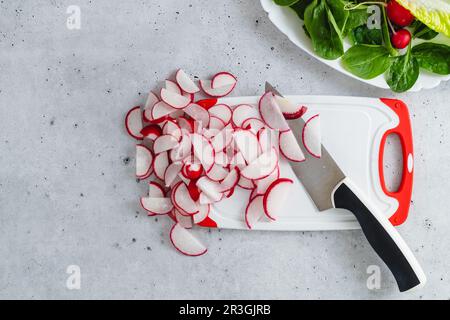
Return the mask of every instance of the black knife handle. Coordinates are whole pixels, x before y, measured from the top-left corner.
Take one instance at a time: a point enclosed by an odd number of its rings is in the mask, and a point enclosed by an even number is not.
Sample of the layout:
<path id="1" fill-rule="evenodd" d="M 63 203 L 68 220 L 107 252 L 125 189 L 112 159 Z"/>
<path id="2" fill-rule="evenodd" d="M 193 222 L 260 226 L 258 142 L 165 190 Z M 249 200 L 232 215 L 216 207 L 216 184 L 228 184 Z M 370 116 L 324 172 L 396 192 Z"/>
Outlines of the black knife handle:
<path id="1" fill-rule="evenodd" d="M 384 215 L 372 207 L 370 203 L 350 180 L 349 178 L 345 178 L 335 189 L 333 193 L 332 198 L 335 208 L 347 209 L 353 213 L 357 219 L 367 240 L 378 255 L 385 263 L 391 271 L 395 278 L 400 291 L 403 292 L 418 286 L 423 286 L 426 282 L 426 277 L 421 267 L 411 251 L 398 232 Z"/>

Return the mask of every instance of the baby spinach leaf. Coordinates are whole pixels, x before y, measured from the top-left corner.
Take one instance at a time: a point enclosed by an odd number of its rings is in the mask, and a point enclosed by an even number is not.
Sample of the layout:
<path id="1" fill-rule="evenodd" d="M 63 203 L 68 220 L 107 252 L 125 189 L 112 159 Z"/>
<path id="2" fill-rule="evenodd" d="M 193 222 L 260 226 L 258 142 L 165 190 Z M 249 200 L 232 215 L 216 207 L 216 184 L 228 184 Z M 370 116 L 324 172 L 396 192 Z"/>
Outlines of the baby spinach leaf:
<path id="1" fill-rule="evenodd" d="M 442 44 L 438 44 L 427 42 L 415 46 L 412 50 L 412 54 L 417 60 L 420 67 L 425 69 L 431 72 L 439 74 L 444 75 L 450 74 L 450 47 Z"/>
<path id="2" fill-rule="evenodd" d="M 406 54 L 401 56 L 395 57 L 393 62 L 389 68 L 386 74 L 386 81 L 389 86 L 393 91 L 398 92 L 403 92 L 408 90 L 414 85 L 418 78 L 419 74 L 419 64 L 416 58 L 412 56 L 411 51 L 411 45 L 409 45 Z"/>
<path id="3" fill-rule="evenodd" d="M 352 10 L 349 10 L 349 15 L 347 21 L 343 30 L 342 31 L 343 36 L 345 36 L 349 34 L 356 28 L 363 25 L 366 25 L 369 17 L 369 15 L 367 11 L 367 6 L 364 5 Z"/>
<path id="4" fill-rule="evenodd" d="M 379 29 L 370 29 L 365 25 L 361 25 L 353 30 L 349 35 L 349 37 L 351 41 L 354 45 L 359 44 L 363 44 L 382 45 L 383 40 L 382 31 Z"/>
<path id="5" fill-rule="evenodd" d="M 364 79 L 371 79 L 385 72 L 390 67 L 391 59 L 389 56 L 389 52 L 384 46 L 374 45 L 357 45 L 352 47 L 346 52 L 342 58 L 342 63 L 345 69 L 357 76 Z"/>
<path id="6" fill-rule="evenodd" d="M 332 13 L 325 0 L 315 0 L 305 9 L 304 21 L 308 32 L 311 38 L 314 50 L 317 55 L 325 59 L 329 59 L 331 60 L 339 58 L 344 53 L 342 36 Z"/>
<path id="7" fill-rule="evenodd" d="M 340 0 L 326 0 L 327 5 L 331 12 L 338 27 L 341 32 L 344 28 L 347 21 L 349 15 L 349 11 L 344 9 L 345 4 L 344 1 Z"/>
<path id="8" fill-rule="evenodd" d="M 413 29 L 413 36 L 414 38 L 418 38 L 426 40 L 430 40 L 434 38 L 439 34 L 435 31 L 431 29 L 427 26 L 418 20 L 415 20 L 411 26 Z"/>
<path id="9" fill-rule="evenodd" d="M 300 0 L 274 0 L 275 4 L 279 5 L 280 6 L 290 6 L 294 4 Z"/>
<path id="10" fill-rule="evenodd" d="M 304 13 L 307 7 L 307 6 L 313 2 L 313 0 L 301 0 L 292 5 L 290 7 L 296 12 L 300 19 L 304 20 Z"/>

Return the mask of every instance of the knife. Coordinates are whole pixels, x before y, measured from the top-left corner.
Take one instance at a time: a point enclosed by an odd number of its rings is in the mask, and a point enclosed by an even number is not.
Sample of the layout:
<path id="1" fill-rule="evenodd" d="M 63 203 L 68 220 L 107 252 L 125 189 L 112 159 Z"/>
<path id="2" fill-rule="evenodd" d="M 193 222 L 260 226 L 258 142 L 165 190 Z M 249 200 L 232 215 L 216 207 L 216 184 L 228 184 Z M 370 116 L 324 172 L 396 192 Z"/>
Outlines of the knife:
<path id="1" fill-rule="evenodd" d="M 367 240 L 378 255 L 391 271 L 401 292 L 423 286 L 426 282 L 426 277 L 421 267 L 412 252 L 403 239 L 385 215 L 372 205 L 366 196 L 339 167 L 323 145 L 321 149 L 323 155 L 319 158 L 313 157 L 303 146 L 301 135 L 305 122 L 301 118 L 288 121 L 291 129 L 306 158 L 306 162 L 290 162 L 292 169 L 305 188 L 318 209 L 322 211 L 333 208 L 347 209 L 355 216 Z M 266 81 L 266 92 L 270 92 L 280 97 L 284 97 L 272 86 Z"/>

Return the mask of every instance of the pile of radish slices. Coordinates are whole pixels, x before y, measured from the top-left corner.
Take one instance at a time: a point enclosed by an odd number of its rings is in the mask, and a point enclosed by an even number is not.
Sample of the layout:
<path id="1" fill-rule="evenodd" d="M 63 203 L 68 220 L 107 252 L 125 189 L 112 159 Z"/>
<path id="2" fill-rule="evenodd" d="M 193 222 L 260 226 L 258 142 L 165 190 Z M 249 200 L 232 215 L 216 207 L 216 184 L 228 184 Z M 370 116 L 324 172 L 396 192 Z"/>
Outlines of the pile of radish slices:
<path id="1" fill-rule="evenodd" d="M 305 156 L 294 135 L 302 135 L 305 148 L 313 157 L 320 157 L 321 146 L 319 116 L 315 115 L 308 120 L 302 132 L 291 132 L 287 120 L 297 119 L 305 114 L 306 107 L 293 105 L 283 98 L 266 93 L 260 98 L 258 105 L 243 104 L 231 106 L 221 103 L 219 99 L 231 93 L 237 84 L 237 78 L 227 72 L 218 73 L 210 80 L 200 80 L 197 84 L 181 69 L 176 72 L 175 80 L 166 80 L 158 96 L 150 91 L 145 106 L 132 108 L 126 115 L 125 123 L 128 133 L 140 142 L 136 147 L 136 177 L 141 180 L 151 178 L 148 196 L 142 197 L 140 203 L 150 216 L 166 215 L 176 222 L 170 232 L 170 240 L 178 251 L 189 256 L 200 256 L 208 250 L 189 230 L 193 225 L 210 226 L 214 224 L 208 216 L 213 205 L 232 196 L 236 187 L 250 190 L 249 202 L 243 214 L 249 230 L 264 216 L 269 220 L 276 220 L 293 183 L 290 179 L 280 177 L 280 161 L 305 162 Z"/>

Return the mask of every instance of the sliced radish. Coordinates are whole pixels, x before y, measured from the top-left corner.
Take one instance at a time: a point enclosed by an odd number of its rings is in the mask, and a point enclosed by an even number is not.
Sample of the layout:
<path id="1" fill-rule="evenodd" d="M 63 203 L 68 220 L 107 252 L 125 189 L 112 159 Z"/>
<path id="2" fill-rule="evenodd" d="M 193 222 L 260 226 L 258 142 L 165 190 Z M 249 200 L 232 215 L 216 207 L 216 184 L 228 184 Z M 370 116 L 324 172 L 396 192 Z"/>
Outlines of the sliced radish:
<path id="1" fill-rule="evenodd" d="M 202 90 L 208 95 L 212 97 L 222 97 L 226 96 L 232 92 L 236 85 L 236 83 L 214 88 L 211 87 L 212 83 L 208 80 L 200 80 L 199 83 Z"/>
<path id="2" fill-rule="evenodd" d="M 231 143 L 233 139 L 233 130 L 228 126 L 224 128 L 219 132 L 219 133 L 215 135 L 211 142 L 213 147 L 216 152 L 219 152 L 228 147 Z"/>
<path id="3" fill-rule="evenodd" d="M 173 149 L 178 146 L 179 142 L 178 141 L 174 136 L 167 134 L 166 135 L 162 135 L 155 140 L 153 147 L 155 154 L 157 154 Z"/>
<path id="4" fill-rule="evenodd" d="M 263 153 L 256 159 L 249 163 L 249 165 L 241 170 L 241 175 L 246 178 L 252 180 L 259 180 L 264 178 L 270 175 L 277 168 L 278 164 L 278 155 L 274 147 L 271 151 Z"/>
<path id="5" fill-rule="evenodd" d="M 261 119 L 257 118 L 249 118 L 242 122 L 242 128 L 246 130 L 249 130 L 256 134 L 261 129 L 265 127 L 266 126 L 264 122 Z"/>
<path id="6" fill-rule="evenodd" d="M 152 125 L 148 125 L 141 130 L 141 133 L 143 137 L 151 140 L 154 140 L 160 136 L 161 136 L 162 132 L 161 128 L 157 125 L 153 124 Z"/>
<path id="7" fill-rule="evenodd" d="M 256 194 L 261 195 L 263 195 L 267 190 L 270 185 L 276 180 L 280 178 L 280 172 L 279 165 L 270 175 L 262 179 L 255 181 L 255 182 L 257 186 L 256 190 Z"/>
<path id="8" fill-rule="evenodd" d="M 160 198 L 142 197 L 140 201 L 142 206 L 144 209 L 152 214 L 156 215 L 160 215 L 167 214 L 173 209 L 173 205 L 171 199 L 169 198 Z"/>
<path id="9" fill-rule="evenodd" d="M 165 197 L 165 193 L 163 187 L 158 183 L 154 181 L 150 181 L 149 184 L 149 192 L 148 194 L 150 198 L 163 198 Z"/>
<path id="10" fill-rule="evenodd" d="M 190 119 L 185 118 L 187 117 L 182 116 L 178 118 L 178 123 L 181 129 L 186 131 L 193 134 L 195 126 L 194 125 L 194 120 Z"/>
<path id="11" fill-rule="evenodd" d="M 187 230 L 178 223 L 171 228 L 170 234 L 170 238 L 172 243 L 177 250 L 181 253 L 188 256 L 199 256 L 204 254 L 207 252 L 207 248 Z"/>
<path id="12" fill-rule="evenodd" d="M 203 168 L 201 164 L 197 163 L 185 163 L 182 169 L 182 173 L 187 179 L 194 180 L 200 178 L 203 173 Z"/>
<path id="13" fill-rule="evenodd" d="M 163 118 L 177 111 L 177 109 L 173 108 L 169 105 L 163 101 L 159 101 L 159 102 L 155 104 L 151 111 L 150 119 L 155 121 Z M 146 117 L 148 118 L 147 114 L 146 112 Z"/>
<path id="14" fill-rule="evenodd" d="M 258 139 L 261 146 L 262 152 L 266 152 L 270 150 L 273 146 L 274 147 L 278 148 L 278 145 L 279 135 L 277 134 L 271 129 L 267 127 L 265 127 L 259 130 L 257 134 Z"/>
<path id="15" fill-rule="evenodd" d="M 181 89 L 186 92 L 192 94 L 199 92 L 200 90 L 198 87 L 185 72 L 181 69 L 179 69 L 176 74 L 176 80 Z"/>
<path id="16" fill-rule="evenodd" d="M 258 110 L 254 107 L 250 105 L 246 104 L 242 104 L 237 106 L 236 106 L 233 111 L 232 117 L 232 121 L 235 126 L 238 127 L 242 127 L 242 123 L 246 120 L 250 118 L 259 118 L 260 116 Z"/>
<path id="17" fill-rule="evenodd" d="M 150 149 L 143 145 L 137 145 L 136 148 L 136 174 L 137 178 L 141 179 L 145 179 L 149 177 L 152 173 L 153 169 L 152 167 L 154 158 L 153 153 Z"/>
<path id="18" fill-rule="evenodd" d="M 220 130 L 216 129 L 214 129 L 210 127 L 209 129 L 205 128 L 204 127 L 201 131 L 197 132 L 200 133 L 205 137 L 210 140 L 214 138 L 216 134 L 220 132 Z"/>
<path id="19" fill-rule="evenodd" d="M 176 179 L 182 168 L 183 164 L 180 162 L 173 162 L 173 163 L 169 165 L 165 171 L 164 178 L 164 180 L 166 187 L 170 187 Z"/>
<path id="20" fill-rule="evenodd" d="M 202 128 L 206 128 L 209 126 L 210 116 L 207 110 L 197 104 L 191 103 L 183 111 L 197 122 L 196 124 L 200 126 Z"/>
<path id="21" fill-rule="evenodd" d="M 318 114 L 311 117 L 305 124 L 302 134 L 303 143 L 308 152 L 313 156 L 317 158 L 321 158 L 321 133 L 320 118 Z"/>
<path id="22" fill-rule="evenodd" d="M 179 95 L 183 95 L 183 92 L 180 86 L 175 82 L 171 80 L 165 80 L 165 88 L 170 91 Z"/>
<path id="23" fill-rule="evenodd" d="M 214 201 L 210 198 L 203 192 L 201 194 L 200 192 L 199 200 L 198 200 L 201 206 L 202 205 L 212 204 L 216 201 Z"/>
<path id="24" fill-rule="evenodd" d="M 153 163 L 153 167 L 156 177 L 160 179 L 160 180 L 164 180 L 164 175 L 167 168 L 169 164 L 169 161 L 167 152 L 162 152 L 155 156 L 154 162 Z"/>
<path id="25" fill-rule="evenodd" d="M 217 99 L 215 98 L 208 98 L 210 99 L 205 99 L 194 102 L 199 105 L 205 109 L 207 110 L 217 104 Z"/>
<path id="26" fill-rule="evenodd" d="M 127 131 L 129 135 L 137 140 L 142 140 L 143 138 L 141 131 L 143 129 L 142 118 L 142 114 L 141 110 L 139 106 L 136 106 L 127 112 L 125 119 L 125 126 Z"/>
<path id="27" fill-rule="evenodd" d="M 227 192 L 234 188 L 238 184 L 240 177 L 240 170 L 238 167 L 234 167 L 223 180 L 221 183 L 221 189 L 220 187 L 221 192 Z"/>
<path id="28" fill-rule="evenodd" d="M 255 185 L 253 181 L 244 177 L 245 176 L 240 175 L 240 178 L 238 182 L 238 186 L 246 190 L 253 190 L 255 187 Z"/>
<path id="29" fill-rule="evenodd" d="M 275 100 L 272 92 L 267 92 L 260 98 L 259 105 L 259 111 L 262 119 L 266 125 L 272 129 L 280 130 L 281 131 L 285 131 L 289 130 L 289 126 Z"/>
<path id="30" fill-rule="evenodd" d="M 224 104 L 218 104 L 208 109 L 208 111 L 212 117 L 213 116 L 214 116 L 221 119 L 226 125 L 231 121 L 232 115 L 232 111 L 230 107 L 228 105 Z"/>
<path id="31" fill-rule="evenodd" d="M 300 105 L 295 105 L 293 104 L 286 98 L 278 96 L 275 96 L 275 100 L 279 107 L 285 118 L 290 120 L 297 119 L 303 116 L 307 110 L 308 109 L 304 106 Z"/>
<path id="32" fill-rule="evenodd" d="M 187 215 L 192 215 L 198 213 L 198 208 L 195 202 L 190 196 L 188 189 L 185 183 L 180 182 L 172 189 L 172 193 L 171 197 L 174 205 L 182 214 Z"/>
<path id="33" fill-rule="evenodd" d="M 198 201 L 200 196 L 200 192 L 197 186 L 196 185 L 197 180 L 191 180 L 188 185 L 188 191 L 190 196 L 194 201 Z"/>
<path id="34" fill-rule="evenodd" d="M 209 172 L 214 164 L 215 158 L 215 151 L 211 143 L 203 136 L 199 134 L 191 134 L 191 138 L 193 149 L 195 156 L 199 159 L 203 166 L 206 172 Z"/>
<path id="35" fill-rule="evenodd" d="M 222 130 L 226 125 L 226 124 L 223 120 L 219 118 L 214 116 L 210 116 L 210 120 L 209 125 L 210 128 L 218 130 Z"/>
<path id="36" fill-rule="evenodd" d="M 247 165 L 243 156 L 241 152 L 237 152 L 231 159 L 230 161 L 230 165 L 232 168 L 236 167 L 240 169 L 241 169 Z"/>
<path id="37" fill-rule="evenodd" d="M 145 105 L 145 109 L 153 108 L 154 105 L 158 102 L 159 102 L 159 98 L 157 97 L 155 93 L 151 92 L 149 92 Z"/>
<path id="38" fill-rule="evenodd" d="M 178 145 L 174 148 L 170 150 L 170 159 L 173 161 L 180 161 L 186 159 L 191 153 L 191 140 L 190 135 L 186 134 L 181 137 L 181 140 Z"/>
<path id="39" fill-rule="evenodd" d="M 175 214 L 175 218 L 176 222 L 180 224 L 180 226 L 186 229 L 191 229 L 193 225 L 193 221 L 192 216 L 185 216 L 180 213 L 177 209 L 174 209 Z"/>
<path id="40" fill-rule="evenodd" d="M 282 155 L 289 160 L 295 162 L 301 162 L 305 161 L 305 157 L 303 152 L 298 144 L 293 132 L 290 130 L 284 132 L 280 132 L 279 139 L 279 148 Z"/>
<path id="41" fill-rule="evenodd" d="M 211 206 L 209 204 L 207 205 L 199 205 L 199 211 L 197 214 L 193 215 L 193 222 L 196 224 L 198 224 L 205 220 L 208 216 L 209 215 Z"/>
<path id="42" fill-rule="evenodd" d="M 249 130 L 238 129 L 233 134 L 234 141 L 238 150 L 242 153 L 242 155 L 247 163 L 251 162 L 257 158 L 261 151 L 261 148 L 257 136 Z"/>
<path id="43" fill-rule="evenodd" d="M 277 216 L 282 214 L 283 205 L 285 201 L 288 196 L 293 183 L 293 181 L 289 179 L 285 178 L 280 178 L 272 183 L 267 190 L 264 196 L 263 203 L 264 207 L 264 211 L 267 217 L 272 220 L 276 220 Z"/>
<path id="44" fill-rule="evenodd" d="M 245 221 L 249 229 L 252 229 L 253 227 L 260 219 L 264 214 L 263 197 L 262 195 L 257 195 L 248 203 L 245 214 Z"/>
<path id="45" fill-rule="evenodd" d="M 237 82 L 237 80 L 235 76 L 228 72 L 221 72 L 219 73 L 218 73 L 212 78 L 211 83 L 211 87 L 213 88 L 217 88 L 229 86 L 235 86 Z"/>
<path id="46" fill-rule="evenodd" d="M 222 199 L 223 195 L 221 191 L 221 187 L 220 183 L 214 181 L 209 178 L 204 176 L 199 179 L 198 180 L 196 184 L 199 189 L 203 193 L 214 202 L 220 201 Z"/>
<path id="47" fill-rule="evenodd" d="M 169 120 L 167 121 L 166 121 L 162 128 L 162 133 L 166 135 L 170 135 L 176 138 L 177 141 L 180 141 L 182 137 L 182 131 L 180 126 L 173 120 Z"/>
<path id="48" fill-rule="evenodd" d="M 162 89 L 161 90 L 161 97 L 162 101 L 163 101 L 170 106 L 176 109 L 182 109 L 186 107 L 191 103 L 190 99 L 180 94 L 174 92 L 170 90 L 164 88 Z"/>
<path id="49" fill-rule="evenodd" d="M 229 171 L 225 169 L 221 166 L 215 163 L 209 172 L 207 172 L 207 175 L 211 180 L 219 182 L 226 178 L 229 173 Z"/>

